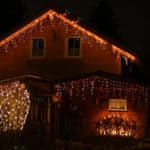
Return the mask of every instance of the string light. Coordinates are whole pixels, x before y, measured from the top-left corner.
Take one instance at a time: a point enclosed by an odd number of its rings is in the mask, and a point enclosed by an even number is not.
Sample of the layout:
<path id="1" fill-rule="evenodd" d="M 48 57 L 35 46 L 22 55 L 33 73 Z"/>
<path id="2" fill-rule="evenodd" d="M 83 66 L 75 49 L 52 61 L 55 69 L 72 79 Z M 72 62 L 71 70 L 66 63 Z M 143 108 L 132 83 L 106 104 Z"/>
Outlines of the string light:
<path id="1" fill-rule="evenodd" d="M 25 85 L 25 84 L 18 82 L 20 81 L 15 81 L 13 82 L 5 83 L 1 85 L 0 86 L 0 131 L 2 132 L 12 130 L 22 130 L 24 126 L 27 116 L 29 112 L 30 104 L 30 98 L 29 93 L 26 88 Z"/>
<path id="2" fill-rule="evenodd" d="M 145 103 L 147 102 L 146 91 L 144 84 L 140 84 L 135 82 L 127 81 L 125 80 L 113 79 L 99 75 L 94 75 L 96 76 L 87 77 L 77 80 L 67 81 L 69 82 L 63 82 L 55 85 L 55 90 L 58 95 L 63 95 L 64 92 L 68 97 L 70 100 L 73 99 L 78 99 L 76 100 L 82 99 L 83 101 L 87 99 L 91 96 L 95 96 L 98 90 L 101 94 L 102 95 L 107 99 L 112 98 L 125 98 L 129 99 L 132 103 L 135 103 L 135 101 L 140 100 L 144 101 Z M 88 94 L 87 92 L 88 90 Z"/>
<path id="3" fill-rule="evenodd" d="M 66 18 L 66 13 L 62 14 L 60 14 L 52 10 L 50 10 L 45 13 L 28 24 L 14 33 L 7 37 L 1 41 L 0 42 L 0 47 L 4 47 L 0 49 L 1 53 L 3 50 L 5 53 L 8 52 L 8 46 L 11 43 L 15 48 L 18 42 L 21 44 L 25 41 L 25 39 L 32 36 L 32 31 L 34 30 L 38 32 L 40 31 L 40 33 L 45 20 L 48 19 L 51 21 L 52 25 L 56 27 L 55 20 L 58 19 L 62 22 L 66 29 L 66 33 L 68 33 L 68 27 L 70 26 L 77 30 L 84 35 L 84 37 L 86 36 L 95 40 L 97 44 L 98 42 L 99 44 L 104 46 L 104 50 L 107 45 L 107 44 L 112 45 L 112 51 L 115 53 L 119 53 L 119 54 L 124 56 L 132 60 L 133 61 L 137 61 L 136 57 L 112 44 L 111 44 L 107 41 L 86 29 L 82 27 L 78 24 L 78 19 L 77 21 L 73 21 L 69 19 Z"/>
<path id="4" fill-rule="evenodd" d="M 144 118 L 141 118 L 137 110 L 140 108 L 147 110 L 147 101 L 148 99 L 146 86 L 144 84 L 129 80 L 115 78 L 101 74 L 96 75 L 92 75 L 89 77 L 83 77 L 79 79 L 64 82 L 55 84 L 55 90 L 58 95 L 62 94 L 61 95 L 61 100 L 57 104 L 60 109 L 67 109 L 71 112 L 73 112 L 75 107 L 79 114 L 81 113 L 84 114 L 83 108 L 87 108 L 88 104 L 96 104 L 96 114 L 90 117 L 94 123 L 95 121 L 95 127 L 96 135 L 106 135 L 121 136 L 134 137 L 134 138 L 138 137 L 141 130 L 140 125 L 142 126 L 142 121 L 144 121 Z M 106 111 L 109 110 L 108 106 L 108 102 L 110 98 L 119 99 L 126 99 L 129 106 L 129 110 L 124 112 L 120 112 Z M 105 126 L 106 120 L 110 125 L 111 127 Z M 117 126 L 114 122 L 114 119 L 117 119 L 116 123 L 121 125 Z M 89 113 L 93 112 L 92 107 L 90 111 L 89 109 Z M 99 111 L 98 111 L 97 107 L 100 107 Z M 111 123 L 109 121 L 111 117 Z M 139 117 L 141 120 L 139 123 Z"/>
<path id="5" fill-rule="evenodd" d="M 106 135 L 117 136 L 115 135 L 119 136 L 123 136 L 134 137 L 136 133 L 136 121 L 130 118 L 129 120 L 129 118 L 122 115 L 121 116 L 117 115 L 114 114 L 114 115 L 111 116 L 111 115 L 104 116 L 101 120 L 97 120 L 95 123 L 96 127 L 96 135 Z"/>

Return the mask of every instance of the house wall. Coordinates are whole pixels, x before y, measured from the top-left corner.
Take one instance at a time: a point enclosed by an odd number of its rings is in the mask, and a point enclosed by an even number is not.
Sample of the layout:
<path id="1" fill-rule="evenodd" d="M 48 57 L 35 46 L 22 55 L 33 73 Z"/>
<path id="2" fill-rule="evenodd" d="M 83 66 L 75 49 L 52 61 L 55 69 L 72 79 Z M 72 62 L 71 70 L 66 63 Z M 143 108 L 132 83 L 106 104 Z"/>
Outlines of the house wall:
<path id="1" fill-rule="evenodd" d="M 105 118 L 113 118 L 117 117 L 118 118 L 122 118 L 123 120 L 128 122 L 129 124 L 124 125 L 127 126 L 130 128 L 129 126 L 132 124 L 131 121 L 135 121 L 136 125 L 135 129 L 133 129 L 133 132 L 135 132 L 133 135 L 134 138 L 137 139 L 143 137 L 145 134 L 145 130 L 147 126 L 146 127 L 147 121 L 147 109 L 146 104 L 144 104 L 139 100 L 137 100 L 139 104 L 138 105 L 135 109 L 135 107 L 133 103 L 131 102 L 131 98 L 127 98 L 127 111 L 110 111 L 108 107 L 109 99 L 108 97 L 108 99 L 104 101 L 99 103 L 100 104 L 93 104 L 92 107 L 89 105 L 87 107 L 85 113 L 85 119 L 86 117 L 88 121 L 89 119 L 89 126 L 90 130 L 89 135 L 92 135 L 93 133 L 100 135 L 99 130 L 98 133 L 97 134 L 96 128 L 96 121 L 101 121 Z M 91 110 L 89 114 L 89 109 Z M 92 122 L 93 124 L 90 123 Z M 125 136 L 127 135 L 122 135 Z M 95 125 L 94 123 L 95 121 Z M 86 129 L 86 126 L 85 127 Z"/>
<path id="2" fill-rule="evenodd" d="M 12 40 L 4 45 L 0 48 L 1 52 L 0 59 L 0 66 L 1 74 L 0 78 L 5 78 L 11 76 L 26 74 L 31 74 L 40 76 L 45 77 L 51 79 L 59 79 L 76 75 L 83 73 L 98 71 L 99 70 L 113 73 L 120 74 L 121 68 L 120 60 L 116 59 L 116 55 L 112 51 L 112 47 L 108 42 L 105 46 L 101 45 L 91 38 L 80 32 L 75 29 L 69 25 L 67 25 L 60 20 L 56 18 L 55 22 L 47 18 L 41 22 L 17 36 Z M 77 58 L 70 58 L 66 56 L 66 42 L 68 36 L 77 36 L 81 38 L 81 56 Z M 44 57 L 40 57 L 34 58 L 31 56 L 32 42 L 31 44 L 32 38 L 44 38 L 45 42 L 45 53 Z M 3 52 L 6 50 L 8 52 Z"/>
<path id="3" fill-rule="evenodd" d="M 96 76 L 97 77 L 86 78 L 72 81 L 60 84 L 58 87 L 63 89 L 62 94 L 61 111 L 57 111 L 60 113 L 60 121 L 58 124 L 64 129 L 61 135 L 66 135 L 65 131 L 73 138 L 79 138 L 79 137 L 84 139 L 89 137 L 98 136 L 98 137 L 103 136 L 108 136 L 123 137 L 137 139 L 142 138 L 145 134 L 147 122 L 148 109 L 147 96 L 146 98 L 147 93 L 146 89 L 142 85 L 128 81 L 124 82 L 124 81 L 119 82 L 114 80 L 109 79 Z M 117 102 L 122 99 L 126 100 L 127 109 L 121 110 L 109 110 L 109 99 L 116 99 Z M 118 103 L 114 105 L 118 108 Z"/>
<path id="4" fill-rule="evenodd" d="M 99 121 L 103 121 L 103 123 L 104 123 L 104 118 L 108 119 L 117 117 L 123 119 L 123 121 L 121 124 L 121 126 L 125 127 L 126 132 L 123 133 L 122 136 L 114 134 L 114 137 L 119 137 L 117 136 L 138 139 L 142 138 L 145 134 L 147 121 L 147 106 L 142 101 L 138 100 L 139 105 L 135 108 L 134 104 L 131 102 L 131 98 L 127 98 L 127 111 L 110 111 L 108 107 L 109 100 L 110 96 L 109 98 L 99 102 L 100 103 L 96 104 L 96 96 L 92 96 L 94 97 L 87 97 L 89 98 L 84 101 L 86 102 L 81 102 L 82 100 L 73 99 L 73 101 L 79 101 L 74 103 L 76 104 L 70 104 L 73 102 L 69 102 L 72 100 L 66 102 L 66 98 L 62 99 L 67 103 L 66 106 L 61 106 L 65 108 L 60 111 L 57 112 L 60 113 L 59 121 L 57 117 L 57 122 L 59 125 L 56 132 L 58 131 L 62 131 L 63 132 L 58 134 L 65 136 L 67 133 L 65 132 L 69 132 L 69 136 L 72 136 L 69 138 L 77 138 L 85 139 L 91 137 L 98 136 L 96 137 L 103 136 L 113 136 L 112 133 L 105 133 L 106 129 L 108 126 L 106 128 L 103 126 L 104 124 L 100 127 L 96 128 L 96 122 Z M 111 122 L 105 122 L 107 124 L 111 125 L 111 130 L 116 125 L 109 124 Z M 73 109 L 69 107 L 74 105 L 77 107 L 75 111 Z M 132 128 L 132 121 L 135 121 L 136 125 L 136 126 Z M 102 127 L 105 131 L 101 134 L 100 128 Z M 66 122 L 67 126 L 64 126 L 64 122 Z M 100 100 L 100 97 L 97 98 Z M 114 121 L 113 119 L 110 120 Z"/>

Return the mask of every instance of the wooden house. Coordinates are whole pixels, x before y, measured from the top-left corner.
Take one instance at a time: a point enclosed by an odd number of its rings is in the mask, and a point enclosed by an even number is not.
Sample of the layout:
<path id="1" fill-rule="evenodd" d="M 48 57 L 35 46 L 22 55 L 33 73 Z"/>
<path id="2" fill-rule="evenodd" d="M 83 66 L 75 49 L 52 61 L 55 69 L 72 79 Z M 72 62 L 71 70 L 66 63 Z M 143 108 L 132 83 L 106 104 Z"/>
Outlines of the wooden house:
<path id="1" fill-rule="evenodd" d="M 66 14 L 60 14 L 52 10 L 49 10 L 20 29 L 1 40 L 0 45 L 0 50 L 1 54 L 0 57 L 1 61 L 0 63 L 1 75 L 1 79 L 28 74 L 42 77 L 47 78 L 51 80 L 61 79 L 90 72 L 101 71 L 113 73 L 117 74 L 121 74 L 121 56 L 131 61 L 136 62 L 138 61 L 137 57 L 109 42 L 79 25 L 76 21 L 73 21 L 64 16 Z"/>
<path id="2" fill-rule="evenodd" d="M 147 111 L 147 101 L 146 88 L 144 84 L 133 81 L 120 79 L 120 75 L 122 74 L 122 59 L 128 67 L 131 62 L 138 65 L 139 61 L 137 57 L 109 41 L 106 40 L 101 36 L 80 25 L 79 21 L 69 19 L 65 14 L 61 14 L 53 10 L 49 10 L 47 11 L 24 26 L 18 29 L 14 32 L 0 41 L 0 68 L 1 72 L 0 79 L 3 80 L 10 79 L 22 76 L 33 77 L 34 81 L 30 83 L 27 87 L 30 87 L 32 97 L 31 98 L 31 105 L 33 100 L 36 106 L 39 100 L 41 105 L 37 105 L 37 107 L 31 106 L 28 119 L 32 121 L 38 119 L 46 121 L 42 106 L 46 107 L 48 112 L 48 118 L 53 115 L 49 112 L 50 104 L 48 100 L 45 104 L 44 100 L 52 99 L 57 102 L 55 108 L 55 132 L 60 136 L 66 135 L 79 138 L 78 133 L 85 136 L 113 136 L 132 137 L 139 138 L 144 135 L 144 128 L 146 127 Z M 44 88 L 43 92 L 40 92 L 42 86 Z M 32 92 L 32 84 L 35 88 Z M 49 87 L 55 87 L 53 90 Z M 38 81 L 42 81 L 41 85 Z M 64 130 L 64 128 L 69 130 L 70 131 Z M 45 79 L 44 84 L 43 79 Z"/>

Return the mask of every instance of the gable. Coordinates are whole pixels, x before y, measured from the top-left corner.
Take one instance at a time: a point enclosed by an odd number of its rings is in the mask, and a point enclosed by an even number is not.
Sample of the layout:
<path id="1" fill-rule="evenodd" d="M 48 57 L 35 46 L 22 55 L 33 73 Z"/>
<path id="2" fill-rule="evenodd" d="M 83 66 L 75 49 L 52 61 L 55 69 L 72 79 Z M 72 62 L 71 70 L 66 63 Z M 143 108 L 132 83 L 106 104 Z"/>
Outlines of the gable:
<path id="1" fill-rule="evenodd" d="M 0 51 L 6 53 L 10 43 L 12 45 L 15 47 L 17 42 L 20 41 L 25 40 L 23 39 L 27 36 L 31 36 L 32 30 L 36 29 L 36 25 L 40 25 L 42 26 L 44 20 L 46 19 L 50 19 L 51 22 L 52 20 L 54 27 L 55 25 L 55 20 L 57 19 L 61 20 L 63 24 L 67 27 L 67 26 L 71 26 L 72 27 L 79 32 L 80 32 L 85 36 L 83 37 L 91 38 L 97 42 L 100 46 L 103 45 L 104 47 L 109 44 L 110 45 L 111 45 L 113 53 L 115 53 L 117 56 L 120 55 L 125 57 L 128 58 L 133 61 L 137 61 L 137 58 L 133 55 L 120 48 L 115 45 L 110 43 L 104 39 L 100 37 L 79 25 L 77 21 L 73 21 L 67 18 L 66 19 L 66 14 L 60 14 L 52 10 L 50 10 L 45 13 L 31 22 L 14 33 L 7 37 L 1 41 L 0 42 L 0 47 L 1 47 Z"/>

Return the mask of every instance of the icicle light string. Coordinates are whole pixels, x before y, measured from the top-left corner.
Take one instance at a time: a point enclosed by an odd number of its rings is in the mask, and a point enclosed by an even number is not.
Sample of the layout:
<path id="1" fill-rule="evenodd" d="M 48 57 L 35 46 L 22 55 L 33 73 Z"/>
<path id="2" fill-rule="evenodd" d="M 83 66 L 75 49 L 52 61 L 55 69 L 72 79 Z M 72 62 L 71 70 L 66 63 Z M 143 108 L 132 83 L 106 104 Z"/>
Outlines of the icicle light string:
<path id="1" fill-rule="evenodd" d="M 105 50 L 105 46 L 109 43 L 108 42 L 100 37 L 84 28 L 79 25 L 78 26 L 78 21 L 74 21 L 67 19 L 65 15 L 64 14 L 60 14 L 52 10 L 50 10 L 45 13 L 28 24 L 19 30 L 12 34 L 6 38 L 4 40 L 0 41 L 0 47 L 2 47 L 3 45 L 4 51 L 4 52 L 8 52 L 8 50 L 7 50 L 9 46 L 7 45 L 9 44 L 11 40 L 13 40 L 13 44 L 15 48 L 17 46 L 15 45 L 23 42 L 21 41 L 25 41 L 26 38 L 31 36 L 34 29 L 35 30 L 40 33 L 45 20 L 49 18 L 52 23 L 53 26 L 56 27 L 56 25 L 55 21 L 59 19 L 63 23 L 66 28 L 66 34 L 68 31 L 68 27 L 70 26 L 82 33 L 83 35 L 88 37 L 89 38 L 95 39 L 96 43 L 99 43 L 103 45 Z M 119 54 L 124 56 L 132 60 L 132 61 L 136 61 L 136 57 L 127 52 L 123 50 L 112 44 L 112 49 L 114 53 L 119 53 Z M 40 26 L 40 30 L 36 27 L 39 26 Z"/>
<path id="2" fill-rule="evenodd" d="M 145 94 L 146 94 L 146 89 L 143 84 L 134 83 L 129 81 L 125 81 L 113 80 L 108 78 L 97 76 L 92 76 L 94 77 L 89 77 L 82 79 L 71 81 L 65 82 L 58 84 L 55 85 L 56 94 L 58 92 L 60 92 L 62 95 L 63 92 L 69 94 L 67 95 L 71 98 L 70 99 L 80 96 L 78 95 L 81 95 L 83 101 L 84 100 L 88 97 L 86 96 L 94 96 L 96 91 L 99 90 L 104 93 L 105 93 L 105 96 L 109 98 L 127 98 L 131 100 L 131 101 L 135 101 L 135 99 L 138 99 L 142 101 L 144 100 L 145 104 L 147 102 L 147 98 Z"/>

